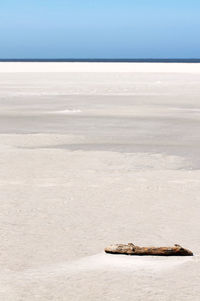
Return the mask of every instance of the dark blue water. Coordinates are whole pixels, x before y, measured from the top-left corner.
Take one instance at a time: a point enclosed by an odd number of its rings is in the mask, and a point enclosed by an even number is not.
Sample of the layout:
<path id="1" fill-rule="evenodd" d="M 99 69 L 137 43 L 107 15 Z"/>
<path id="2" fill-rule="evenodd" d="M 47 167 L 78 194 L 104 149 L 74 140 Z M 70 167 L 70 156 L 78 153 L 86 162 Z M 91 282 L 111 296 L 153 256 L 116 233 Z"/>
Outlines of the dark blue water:
<path id="1" fill-rule="evenodd" d="M 197 59 L 181 59 L 177 58 L 171 59 L 153 59 L 149 58 L 145 59 L 108 59 L 95 59 L 91 58 L 83 59 L 70 58 L 58 59 L 46 59 L 40 58 L 42 59 L 0 59 L 0 62 L 113 62 L 132 63 L 130 62 L 137 63 L 200 63 L 200 59 L 196 58 Z"/>

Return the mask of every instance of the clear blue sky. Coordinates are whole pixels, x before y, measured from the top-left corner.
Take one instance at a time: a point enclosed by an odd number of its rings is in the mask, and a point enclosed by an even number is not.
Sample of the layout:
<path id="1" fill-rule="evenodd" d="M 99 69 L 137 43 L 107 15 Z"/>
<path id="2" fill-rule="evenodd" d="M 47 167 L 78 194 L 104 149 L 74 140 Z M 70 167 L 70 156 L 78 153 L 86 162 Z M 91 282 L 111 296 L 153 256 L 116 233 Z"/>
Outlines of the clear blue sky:
<path id="1" fill-rule="evenodd" d="M 200 58 L 200 0 L 79 0 L 0 0 L 0 58 Z"/>

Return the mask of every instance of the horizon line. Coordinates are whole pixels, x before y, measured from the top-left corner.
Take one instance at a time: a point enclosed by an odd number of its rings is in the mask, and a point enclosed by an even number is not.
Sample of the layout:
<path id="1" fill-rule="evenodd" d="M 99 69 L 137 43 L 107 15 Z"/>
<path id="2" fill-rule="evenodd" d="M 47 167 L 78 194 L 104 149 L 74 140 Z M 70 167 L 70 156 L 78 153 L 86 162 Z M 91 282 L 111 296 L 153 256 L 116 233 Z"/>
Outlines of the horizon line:
<path id="1" fill-rule="evenodd" d="M 125 62 L 129 63 L 133 62 L 137 63 L 142 62 L 157 62 L 170 63 L 168 62 L 175 63 L 200 63 L 200 58 L 0 58 L 0 62 Z"/>

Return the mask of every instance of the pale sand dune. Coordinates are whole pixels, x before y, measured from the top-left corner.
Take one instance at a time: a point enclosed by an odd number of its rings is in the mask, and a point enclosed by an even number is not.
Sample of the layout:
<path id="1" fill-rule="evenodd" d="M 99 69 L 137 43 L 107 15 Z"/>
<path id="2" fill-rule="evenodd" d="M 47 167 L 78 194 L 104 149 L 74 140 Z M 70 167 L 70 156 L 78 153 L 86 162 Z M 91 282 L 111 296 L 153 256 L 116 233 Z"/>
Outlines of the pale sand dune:
<path id="1" fill-rule="evenodd" d="M 200 140 L 200 74 L 190 71 L 199 69 L 198 65 L 183 64 L 184 72 L 177 73 L 176 64 L 166 64 L 171 72 L 152 73 L 159 64 L 151 67 L 151 72 L 147 72 L 150 65 L 140 64 L 136 65 L 145 73 L 132 72 L 128 73 L 109 72 L 83 73 L 64 73 L 65 65 L 59 64 L 60 73 L 5 73 L 0 73 L 0 198 L 0 232 L 1 236 L 0 253 L 0 300 L 16 301 L 55 300 L 61 301 L 132 300 L 162 301 L 173 300 L 181 301 L 199 300 L 200 264 L 199 212 L 200 164 L 199 154 Z M 192 250 L 196 255 L 191 258 L 165 258 L 114 256 L 103 253 L 103 248 L 109 244 L 131 242 L 142 245 L 170 245 L 178 243 Z M 47 71 L 43 65 L 41 71 Z M 13 65 L 17 69 L 19 64 Z"/>

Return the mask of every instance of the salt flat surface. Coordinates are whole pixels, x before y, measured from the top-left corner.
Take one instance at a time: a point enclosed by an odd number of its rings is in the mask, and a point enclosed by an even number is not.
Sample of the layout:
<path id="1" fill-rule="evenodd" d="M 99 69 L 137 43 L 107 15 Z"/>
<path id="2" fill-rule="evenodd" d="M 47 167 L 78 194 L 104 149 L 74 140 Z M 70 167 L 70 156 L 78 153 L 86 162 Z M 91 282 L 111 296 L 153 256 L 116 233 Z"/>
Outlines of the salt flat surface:
<path id="1" fill-rule="evenodd" d="M 184 72 L 175 70 L 176 64 L 167 64 L 170 71 L 160 72 L 132 72 L 107 72 L 107 69 L 102 72 L 35 72 L 23 73 L 4 72 L 0 73 L 0 205 L 0 232 L 1 236 L 0 253 L 0 299 L 8 301 L 63 300 L 149 300 L 199 300 L 200 264 L 199 212 L 200 164 L 199 154 L 200 138 L 199 126 L 200 122 L 200 74 L 191 71 L 189 64 L 184 65 Z M 177 243 L 189 248 L 195 253 L 195 257 L 138 257 L 110 255 L 103 252 L 104 247 L 112 243 L 126 243 L 131 242 L 140 245 L 171 245 Z M 194 68 L 199 68 L 197 63 Z"/>

